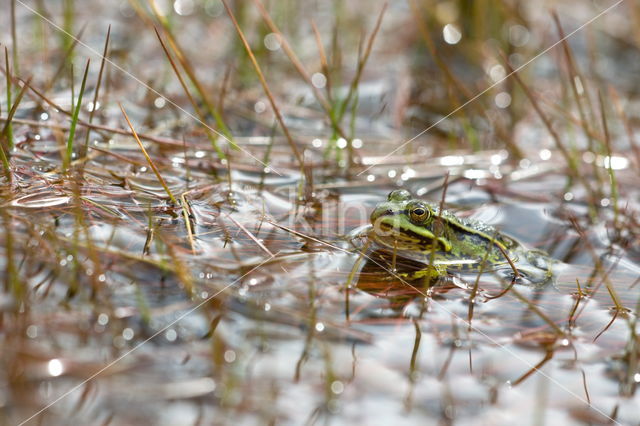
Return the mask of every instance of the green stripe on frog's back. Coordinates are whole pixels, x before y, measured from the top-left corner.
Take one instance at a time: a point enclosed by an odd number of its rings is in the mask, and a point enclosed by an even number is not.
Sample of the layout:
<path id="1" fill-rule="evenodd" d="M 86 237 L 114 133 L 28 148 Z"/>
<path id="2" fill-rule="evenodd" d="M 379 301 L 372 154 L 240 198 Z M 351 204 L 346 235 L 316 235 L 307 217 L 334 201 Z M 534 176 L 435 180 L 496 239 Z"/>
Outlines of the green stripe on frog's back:
<path id="1" fill-rule="evenodd" d="M 445 225 L 444 232 L 444 237 L 448 240 L 457 242 L 452 244 L 452 255 L 462 257 L 482 258 L 485 254 L 488 248 L 493 244 L 494 250 L 490 251 L 487 261 L 490 263 L 505 261 L 502 251 L 507 252 L 514 247 L 516 243 L 512 240 L 503 236 L 497 232 L 495 228 L 487 224 L 469 219 L 459 218 L 449 211 L 443 210 L 442 215 L 442 219 Z M 433 223 L 437 222 L 437 215 Z"/>

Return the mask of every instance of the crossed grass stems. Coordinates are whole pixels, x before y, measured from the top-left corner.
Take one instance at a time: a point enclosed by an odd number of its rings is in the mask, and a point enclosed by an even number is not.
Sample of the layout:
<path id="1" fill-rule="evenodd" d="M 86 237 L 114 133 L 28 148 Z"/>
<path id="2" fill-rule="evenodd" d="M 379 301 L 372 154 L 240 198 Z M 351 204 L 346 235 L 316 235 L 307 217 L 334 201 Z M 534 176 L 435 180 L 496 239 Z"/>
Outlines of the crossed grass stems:
<path id="1" fill-rule="evenodd" d="M 207 130 L 207 135 L 211 141 L 212 146 L 221 158 L 225 158 L 225 154 L 217 147 L 215 139 L 209 132 L 215 133 L 217 136 L 227 140 L 232 147 L 239 147 L 224 131 L 225 126 L 218 121 L 218 125 L 223 129 L 222 133 L 216 130 L 204 123 L 204 114 L 198 110 L 197 105 L 193 100 L 188 91 L 167 46 L 164 44 L 159 32 L 156 29 L 156 33 L 164 51 L 190 100 L 196 112 L 195 116 L 160 94 L 136 78 L 139 83 L 144 85 L 151 90 L 204 126 Z M 275 113 L 282 130 L 291 146 L 293 152 L 296 153 L 297 149 L 282 119 L 277 106 L 259 66 L 255 60 L 243 34 L 233 15 L 232 11 L 227 6 L 227 10 L 234 23 L 236 30 L 242 39 L 248 54 L 253 58 L 252 64 L 260 78 L 261 83 Z M 69 129 L 70 134 L 68 140 L 66 154 L 63 158 L 65 161 L 64 168 L 68 168 L 73 164 L 71 155 L 73 148 L 72 144 L 76 125 L 80 124 L 91 129 L 99 129 L 99 127 L 91 124 L 92 113 L 88 122 L 81 122 L 78 117 L 79 109 L 82 100 L 88 67 L 87 63 L 82 81 L 81 89 L 78 96 L 78 100 L 76 106 L 71 112 L 67 113 L 71 118 L 71 125 Z M 173 53 L 177 56 L 180 63 L 195 86 L 200 96 L 204 99 L 210 114 L 217 118 L 216 110 L 211 101 L 206 103 L 206 96 L 197 80 L 190 71 L 192 68 L 182 54 L 180 49 L 165 22 L 160 19 L 156 12 L 156 18 L 165 32 L 165 34 L 169 39 L 173 49 Z M 314 93 L 322 107 L 326 110 L 330 118 L 336 134 L 343 136 L 348 136 L 339 124 L 350 102 L 344 102 L 340 104 L 337 111 L 333 109 L 334 107 L 329 103 L 314 89 Z M 255 0 L 263 17 L 274 33 L 279 34 L 283 43 L 283 48 L 304 79 L 310 81 L 306 72 L 289 46 L 282 34 L 273 23 L 259 1 Z M 367 42 L 365 51 L 359 63 L 358 72 L 351 85 L 351 89 L 348 96 L 349 101 L 355 92 L 363 69 L 370 52 L 381 22 L 384 11 L 384 7 L 378 18 L 375 28 Z M 9 115 L 5 121 L 5 128 L 2 133 L 8 137 L 11 142 L 11 126 L 13 115 L 23 95 L 28 88 L 37 94 L 38 92 L 31 85 L 29 80 L 19 80 L 19 85 L 22 85 L 20 93 L 13 103 L 9 99 L 9 104 L 13 104 Z M 572 156 L 567 150 L 564 150 L 561 142 L 548 125 L 549 130 L 556 141 L 556 144 L 566 159 L 572 172 L 576 174 L 587 189 L 591 188 L 587 184 L 585 179 L 579 173 Z M 188 215 L 188 205 L 186 202 L 186 192 L 180 195 L 180 202 L 171 192 L 167 186 L 163 183 L 166 193 L 175 205 L 182 205 L 185 221 L 189 224 Z M 154 171 L 160 182 L 163 182 L 162 177 L 153 163 L 149 155 L 146 153 L 138 135 L 131 124 L 129 122 L 131 131 L 124 133 L 132 136 L 136 139 L 150 166 Z M 526 86 L 522 83 L 517 74 L 517 70 L 510 69 L 510 73 L 505 79 L 512 75 L 515 77 L 528 95 L 536 110 L 547 126 L 547 122 L 544 119 L 544 115 L 537 106 L 537 102 L 535 98 L 530 96 Z M 557 337 L 564 336 L 564 332 L 557 327 L 553 322 L 544 317 L 543 313 L 535 310 L 538 309 L 529 301 L 524 302 L 544 320 L 558 333 Z M 108 46 L 109 35 L 108 34 L 104 52 L 100 55 L 102 59 L 100 75 L 98 85 L 99 88 L 103 68 L 106 61 L 112 65 L 119 68 L 116 64 L 106 59 Z M 605 130 L 605 141 L 609 155 L 611 155 L 611 150 L 604 111 L 602 111 L 603 122 L 603 126 Z M 77 43 L 89 48 L 77 38 L 65 31 L 67 36 L 73 38 L 73 43 L 68 47 L 67 52 L 70 55 Z M 305 169 L 301 156 L 297 153 L 296 157 L 300 167 L 306 177 L 307 183 L 310 184 L 310 176 L 307 169 Z M 615 177 L 612 167 L 608 167 L 612 184 L 612 190 L 614 201 L 617 201 L 616 195 Z M 5 47 L 5 56 L 6 62 L 5 72 L 8 82 L 15 81 L 9 70 L 8 61 L 8 54 Z M 574 66 L 571 66 L 573 62 L 570 56 L 570 51 L 566 50 L 566 57 L 571 69 L 572 75 L 580 77 Z M 599 14 L 580 28 L 590 23 L 622 2 L 622 0 L 616 3 Z M 585 133 L 589 136 L 589 141 L 597 139 L 593 135 L 593 130 L 584 124 Z M 3 158 L 2 159 L 5 170 L 10 178 L 11 172 L 3 150 Z M 612 288 L 607 283 L 607 287 L 616 305 L 616 309 L 621 309 L 617 299 L 612 292 Z M 473 301 L 470 305 L 469 317 L 467 321 L 470 329 L 472 328 L 471 321 L 473 313 Z M 502 294 L 506 294 L 508 290 L 519 299 L 518 292 L 513 289 L 512 286 L 508 286 Z M 188 228 L 189 240 L 193 250 L 195 251 L 192 231 Z M 45 17 L 41 15 L 39 16 L 60 31 L 65 30 L 56 25 Z M 566 39 L 577 32 L 576 30 L 565 37 L 562 33 L 562 41 L 566 49 Z M 471 293 L 476 294 L 478 290 L 479 274 Z M 15 1 L 35 14 L 39 14 L 19 0 Z M 464 104 L 450 115 L 463 108 L 482 94 Z M 255 160 L 267 167 L 266 163 L 256 158 L 248 152 L 247 153 Z M 580 107 L 582 123 L 588 122 L 584 118 L 584 113 Z M 98 98 L 98 90 L 96 90 L 94 96 L 94 106 Z M 404 280 L 400 279 L 403 283 L 412 287 L 416 290 L 419 290 Z M 115 129 L 103 129 L 101 130 L 113 131 L 117 133 L 123 133 Z M 580 301 L 579 299 L 571 313 L 575 312 Z M 602 95 L 600 95 L 600 105 L 602 110 L 603 106 Z M 268 259 L 271 260 L 276 256 L 266 250 L 271 257 Z M 560 32 L 562 31 L 556 16 L 555 18 Z M 318 37 L 318 33 L 314 24 L 314 31 Z M 538 371 L 535 366 L 530 372 Z M 147 139 L 156 142 L 152 136 Z M 269 167 L 276 173 L 279 173 L 273 167 Z M 17 48 L 12 52 L 17 56 Z M 40 97 L 47 102 L 51 102 L 44 97 Z M 396 275 L 394 271 L 387 271 L 393 275 Z M 15 23 L 12 22 L 13 28 L 15 34 Z M 87 139 L 88 141 L 90 131 L 87 131 Z M 17 62 L 14 58 L 14 63 L 17 69 Z M 378 263 L 373 259 L 366 257 L 373 262 Z M 326 66 L 326 58 L 322 61 Z M 127 117 L 123 107 L 123 115 Z M 509 67 L 508 61 L 505 61 L 507 67 Z M 578 99 L 578 106 L 582 105 Z M 517 269 L 513 271 L 517 276 Z M 133 75 L 129 74 L 130 77 L 135 78 Z M 617 202 L 613 204 L 617 208 Z M 252 238 L 256 242 L 260 242 L 256 239 Z M 366 256 L 363 252 L 360 256 Z M 618 213 L 616 209 L 616 220 Z M 15 2 L 11 2 L 13 7 Z M 322 43 L 318 43 L 320 48 Z M 542 53 L 547 53 L 548 49 Z M 64 109 L 59 109 L 66 113 Z M 228 162 L 229 167 L 231 167 L 230 162 Z M 578 290 L 582 295 L 582 290 Z M 423 294 L 426 298 L 428 294 Z M 308 195 L 311 191 L 307 190 Z M 606 282 L 604 279 L 601 283 Z M 537 55 L 535 59 L 541 55 Z M 575 83 L 575 79 L 571 81 Z M 77 160 L 75 164 L 79 164 Z M 264 246 L 260 248 L 266 249 Z M 386 269 L 382 265 L 378 265 Z M 308 238 L 310 236 L 303 236 Z M 87 146 L 85 141 L 85 147 Z"/>

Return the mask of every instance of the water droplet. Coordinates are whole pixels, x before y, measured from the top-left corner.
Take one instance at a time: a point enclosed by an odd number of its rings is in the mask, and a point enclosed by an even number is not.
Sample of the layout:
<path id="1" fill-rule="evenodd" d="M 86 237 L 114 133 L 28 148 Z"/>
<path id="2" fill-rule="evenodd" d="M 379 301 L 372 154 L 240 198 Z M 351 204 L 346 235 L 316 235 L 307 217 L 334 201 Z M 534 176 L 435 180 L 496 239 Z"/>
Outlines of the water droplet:
<path id="1" fill-rule="evenodd" d="M 172 329 L 168 329 L 165 333 L 165 337 L 167 341 L 172 342 L 174 342 L 177 338 L 177 333 L 176 331 Z"/>
<path id="2" fill-rule="evenodd" d="M 254 111 L 259 114 L 264 112 L 266 109 L 266 104 L 262 101 L 257 101 L 254 105 Z"/>
<path id="3" fill-rule="evenodd" d="M 503 66 L 499 64 L 498 64 L 491 67 L 488 72 L 489 76 L 493 82 L 498 82 L 502 80 L 506 77 L 506 72 Z"/>
<path id="4" fill-rule="evenodd" d="M 38 335 L 38 330 L 37 326 L 33 325 L 29 325 L 26 330 L 26 335 L 30 338 L 36 338 Z"/>
<path id="5" fill-rule="evenodd" d="M 496 95 L 496 96 L 494 100 L 495 103 L 498 108 L 502 108 L 503 109 L 508 107 L 511 103 L 511 96 L 509 93 L 505 92 L 501 92 Z"/>
<path id="6" fill-rule="evenodd" d="M 516 47 L 520 47 L 525 45 L 529 42 L 530 38 L 530 34 L 528 29 L 521 25 L 514 25 L 509 28 L 509 42 Z"/>
<path id="7" fill-rule="evenodd" d="M 456 166 L 463 165 L 465 160 L 463 156 L 456 156 L 450 155 L 452 156 L 445 156 L 440 159 L 440 164 L 444 166 Z"/>
<path id="8" fill-rule="evenodd" d="M 324 331 L 325 327 L 323 323 L 321 322 L 319 322 L 315 324 L 315 330 L 318 332 L 320 332 Z"/>
<path id="9" fill-rule="evenodd" d="M 317 72 L 312 75 L 311 80 L 312 84 L 317 88 L 324 88 L 326 85 L 327 80 L 324 74 Z"/>
<path id="10" fill-rule="evenodd" d="M 275 51 L 279 49 L 280 49 L 282 43 L 279 35 L 275 33 L 268 33 L 264 38 L 264 44 L 267 49 L 271 51 Z"/>
<path id="11" fill-rule="evenodd" d="M 125 328 L 122 332 L 122 336 L 126 341 L 133 339 L 134 335 L 134 331 L 130 328 Z"/>
<path id="12" fill-rule="evenodd" d="M 47 368 L 50 375 L 54 377 L 57 377 L 61 375 L 63 371 L 63 366 L 62 362 L 58 359 L 53 359 L 48 362 L 48 364 Z"/>
<path id="13" fill-rule="evenodd" d="M 443 37 L 446 43 L 453 45 L 458 43 L 462 39 L 462 35 L 458 27 L 452 24 L 448 24 L 443 27 Z"/>
<path id="14" fill-rule="evenodd" d="M 236 359 L 236 353 L 232 350 L 226 350 L 224 354 L 224 358 L 227 363 L 231 363 L 235 361 Z"/>
<path id="15" fill-rule="evenodd" d="M 604 167 L 609 168 L 616 170 L 626 169 L 629 165 L 629 161 L 627 158 L 616 156 L 611 156 L 613 157 L 606 156 L 603 160 Z"/>
<path id="16" fill-rule="evenodd" d="M 100 313 L 97 320 L 98 324 L 105 326 L 104 325 L 108 324 L 109 320 L 109 316 L 107 314 L 103 313 Z"/>
<path id="17" fill-rule="evenodd" d="M 332 392 L 337 395 L 341 394 L 344 390 L 344 384 L 340 381 L 337 380 L 332 382 L 330 387 Z"/>
<path id="18" fill-rule="evenodd" d="M 541 149 L 539 153 L 539 157 L 544 161 L 549 160 L 551 157 L 551 151 L 547 149 Z"/>
<path id="19" fill-rule="evenodd" d="M 192 14 L 194 10 L 194 4 L 193 0 L 176 0 L 173 6 L 175 11 L 178 15 L 185 16 Z"/>
<path id="20" fill-rule="evenodd" d="M 98 102 L 97 101 L 94 108 L 94 102 L 89 102 L 86 107 L 87 111 L 92 112 L 99 109 L 100 107 L 100 103 Z"/>

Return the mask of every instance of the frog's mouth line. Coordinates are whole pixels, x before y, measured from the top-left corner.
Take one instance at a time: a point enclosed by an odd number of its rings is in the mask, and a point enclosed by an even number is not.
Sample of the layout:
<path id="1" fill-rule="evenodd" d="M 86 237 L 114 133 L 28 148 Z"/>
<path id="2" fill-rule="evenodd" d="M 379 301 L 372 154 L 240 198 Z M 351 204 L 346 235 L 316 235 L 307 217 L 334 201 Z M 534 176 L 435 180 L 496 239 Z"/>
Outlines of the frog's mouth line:
<path id="1" fill-rule="evenodd" d="M 377 224 L 381 230 L 388 233 L 388 235 L 379 235 L 378 239 L 393 248 L 394 244 L 389 244 L 390 241 L 385 241 L 385 239 L 398 242 L 396 244 L 399 249 L 408 248 L 413 250 L 426 251 L 430 251 L 432 246 L 436 244 L 438 248 L 443 251 L 446 251 L 450 248 L 443 241 L 417 232 L 410 228 L 405 226 L 398 226 L 398 224 L 392 224 L 382 221 Z"/>

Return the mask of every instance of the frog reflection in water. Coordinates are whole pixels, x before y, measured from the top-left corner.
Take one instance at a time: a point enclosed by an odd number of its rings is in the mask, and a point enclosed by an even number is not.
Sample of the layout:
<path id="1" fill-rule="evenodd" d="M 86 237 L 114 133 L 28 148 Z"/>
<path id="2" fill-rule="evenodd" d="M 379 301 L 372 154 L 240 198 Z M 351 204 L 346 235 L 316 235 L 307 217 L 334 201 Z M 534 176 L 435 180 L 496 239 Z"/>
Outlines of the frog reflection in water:
<path id="1" fill-rule="evenodd" d="M 445 210 L 440 213 L 438 206 L 412 197 L 407 190 L 395 190 L 388 195 L 387 201 L 378 205 L 371 215 L 372 228 L 369 237 L 386 251 L 393 253 L 398 257 L 420 262 L 425 267 L 410 273 L 401 273 L 401 277 L 412 280 L 420 278 L 435 279 L 454 273 L 494 272 L 503 277 L 515 278 L 516 274 L 509 262 L 510 259 L 521 278 L 517 281 L 543 284 L 553 279 L 552 266 L 554 261 L 543 251 L 528 249 L 512 238 L 500 233 L 493 227 L 478 221 L 460 218 Z"/>

